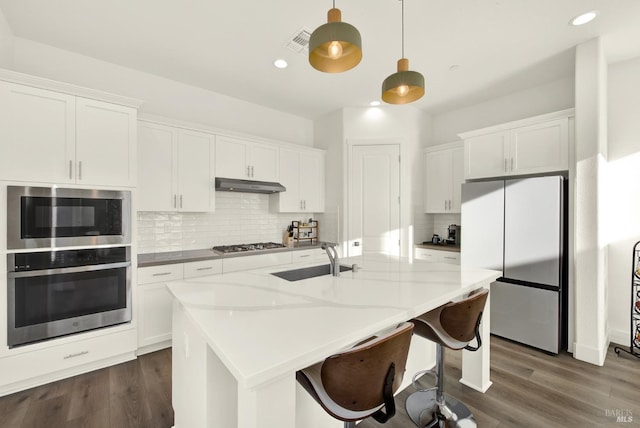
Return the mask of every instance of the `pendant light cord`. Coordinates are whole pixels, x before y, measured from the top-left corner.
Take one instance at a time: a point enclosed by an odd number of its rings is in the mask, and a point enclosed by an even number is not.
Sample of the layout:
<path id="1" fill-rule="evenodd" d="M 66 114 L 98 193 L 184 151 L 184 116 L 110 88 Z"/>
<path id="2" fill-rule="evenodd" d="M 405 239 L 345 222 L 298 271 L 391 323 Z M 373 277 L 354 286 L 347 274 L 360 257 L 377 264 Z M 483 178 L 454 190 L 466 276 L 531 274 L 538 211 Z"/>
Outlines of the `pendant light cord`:
<path id="1" fill-rule="evenodd" d="M 402 32 L 401 42 L 402 44 L 402 58 L 406 57 L 404 55 L 404 0 L 401 0 L 402 8 L 401 22 Z"/>

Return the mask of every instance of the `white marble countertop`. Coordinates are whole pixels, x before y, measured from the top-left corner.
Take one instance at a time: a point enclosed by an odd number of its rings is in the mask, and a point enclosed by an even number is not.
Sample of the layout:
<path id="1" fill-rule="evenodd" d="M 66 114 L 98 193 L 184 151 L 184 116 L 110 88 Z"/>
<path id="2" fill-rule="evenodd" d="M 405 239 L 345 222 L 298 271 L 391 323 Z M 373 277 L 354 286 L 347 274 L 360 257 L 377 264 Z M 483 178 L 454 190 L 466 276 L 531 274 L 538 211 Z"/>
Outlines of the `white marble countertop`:
<path id="1" fill-rule="evenodd" d="M 312 364 L 378 331 L 426 312 L 466 292 L 487 284 L 499 277 L 499 272 L 487 270 L 461 270 L 459 266 L 401 259 L 379 255 L 341 259 L 342 264 L 358 263 L 360 269 L 356 272 L 342 272 L 340 277 L 325 276 L 290 282 L 269 274 L 288 269 L 281 266 L 167 283 L 168 287 L 212 349 L 239 383 L 247 388 L 253 388 L 278 377 Z"/>

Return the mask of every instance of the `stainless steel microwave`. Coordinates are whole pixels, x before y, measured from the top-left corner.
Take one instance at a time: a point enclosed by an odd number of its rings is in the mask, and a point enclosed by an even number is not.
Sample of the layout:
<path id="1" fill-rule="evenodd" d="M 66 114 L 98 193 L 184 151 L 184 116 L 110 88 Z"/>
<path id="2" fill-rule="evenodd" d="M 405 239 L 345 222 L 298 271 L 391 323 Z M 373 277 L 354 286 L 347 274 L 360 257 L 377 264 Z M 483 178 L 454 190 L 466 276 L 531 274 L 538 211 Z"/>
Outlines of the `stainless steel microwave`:
<path id="1" fill-rule="evenodd" d="M 131 195 L 129 191 L 120 191 L 89 189 L 76 189 L 52 187 L 37 187 L 7 186 L 7 249 L 52 248 L 74 246 L 85 246 L 109 244 L 126 245 L 131 243 Z"/>

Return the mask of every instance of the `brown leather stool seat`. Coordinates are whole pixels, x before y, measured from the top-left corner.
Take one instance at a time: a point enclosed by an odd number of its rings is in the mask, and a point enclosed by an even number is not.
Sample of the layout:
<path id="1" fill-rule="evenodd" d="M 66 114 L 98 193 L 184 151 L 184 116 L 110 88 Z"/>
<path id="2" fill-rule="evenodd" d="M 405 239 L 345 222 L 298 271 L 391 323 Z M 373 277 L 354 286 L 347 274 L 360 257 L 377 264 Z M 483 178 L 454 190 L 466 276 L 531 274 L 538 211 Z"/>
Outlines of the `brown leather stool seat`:
<path id="1" fill-rule="evenodd" d="M 355 427 L 355 422 L 371 416 L 382 424 L 395 415 L 394 394 L 401 384 L 404 372 L 414 325 L 407 321 L 388 331 L 377 335 L 341 353 L 333 355 L 321 362 L 297 372 L 296 379 L 323 408 L 328 413 L 335 418 L 345 422 L 345 427 Z"/>
<path id="2" fill-rule="evenodd" d="M 475 427 L 476 423 L 472 414 L 466 406 L 458 400 L 444 392 L 444 347 L 456 350 L 465 349 L 475 351 L 482 345 L 479 333 L 479 326 L 489 291 L 485 289 L 479 289 L 471 293 L 460 301 L 450 302 L 420 316 L 410 321 L 415 324 L 414 333 L 436 343 L 436 387 L 415 392 L 408 397 L 406 401 L 407 412 L 414 423 L 420 427 Z M 416 374 L 414 378 L 414 385 L 417 377 L 429 370 L 425 370 Z M 476 347 L 472 347 L 470 343 L 475 338 L 478 342 Z"/>

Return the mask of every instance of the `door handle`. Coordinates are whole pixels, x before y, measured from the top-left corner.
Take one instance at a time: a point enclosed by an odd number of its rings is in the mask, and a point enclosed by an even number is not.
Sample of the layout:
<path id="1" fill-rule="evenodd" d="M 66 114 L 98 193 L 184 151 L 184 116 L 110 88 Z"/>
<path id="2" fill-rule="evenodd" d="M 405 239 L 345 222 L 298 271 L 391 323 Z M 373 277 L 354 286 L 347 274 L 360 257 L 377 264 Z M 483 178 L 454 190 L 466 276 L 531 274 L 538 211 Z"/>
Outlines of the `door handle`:
<path id="1" fill-rule="evenodd" d="M 73 161 L 71 160 L 69 160 L 69 179 L 72 179 L 73 165 Z"/>
<path id="2" fill-rule="evenodd" d="M 251 166 L 247 165 L 247 177 L 251 177 L 250 172 L 250 167 Z"/>
<path id="3" fill-rule="evenodd" d="M 180 198 L 180 208 L 184 207 L 183 206 L 183 196 L 181 193 Z"/>
<path id="4" fill-rule="evenodd" d="M 78 180 L 82 180 L 82 161 L 79 161 L 78 164 Z"/>
<path id="5" fill-rule="evenodd" d="M 507 162 L 508 162 L 506 158 L 504 160 L 504 172 L 507 172 Z"/>
<path id="6" fill-rule="evenodd" d="M 254 177 L 254 166 L 251 166 L 251 177 Z"/>
<path id="7" fill-rule="evenodd" d="M 176 208 L 177 208 L 177 196 L 178 195 L 174 194 L 173 203 L 173 207 Z"/>
<path id="8" fill-rule="evenodd" d="M 510 170 L 513 171 L 513 157 L 511 157 L 510 162 Z"/>

